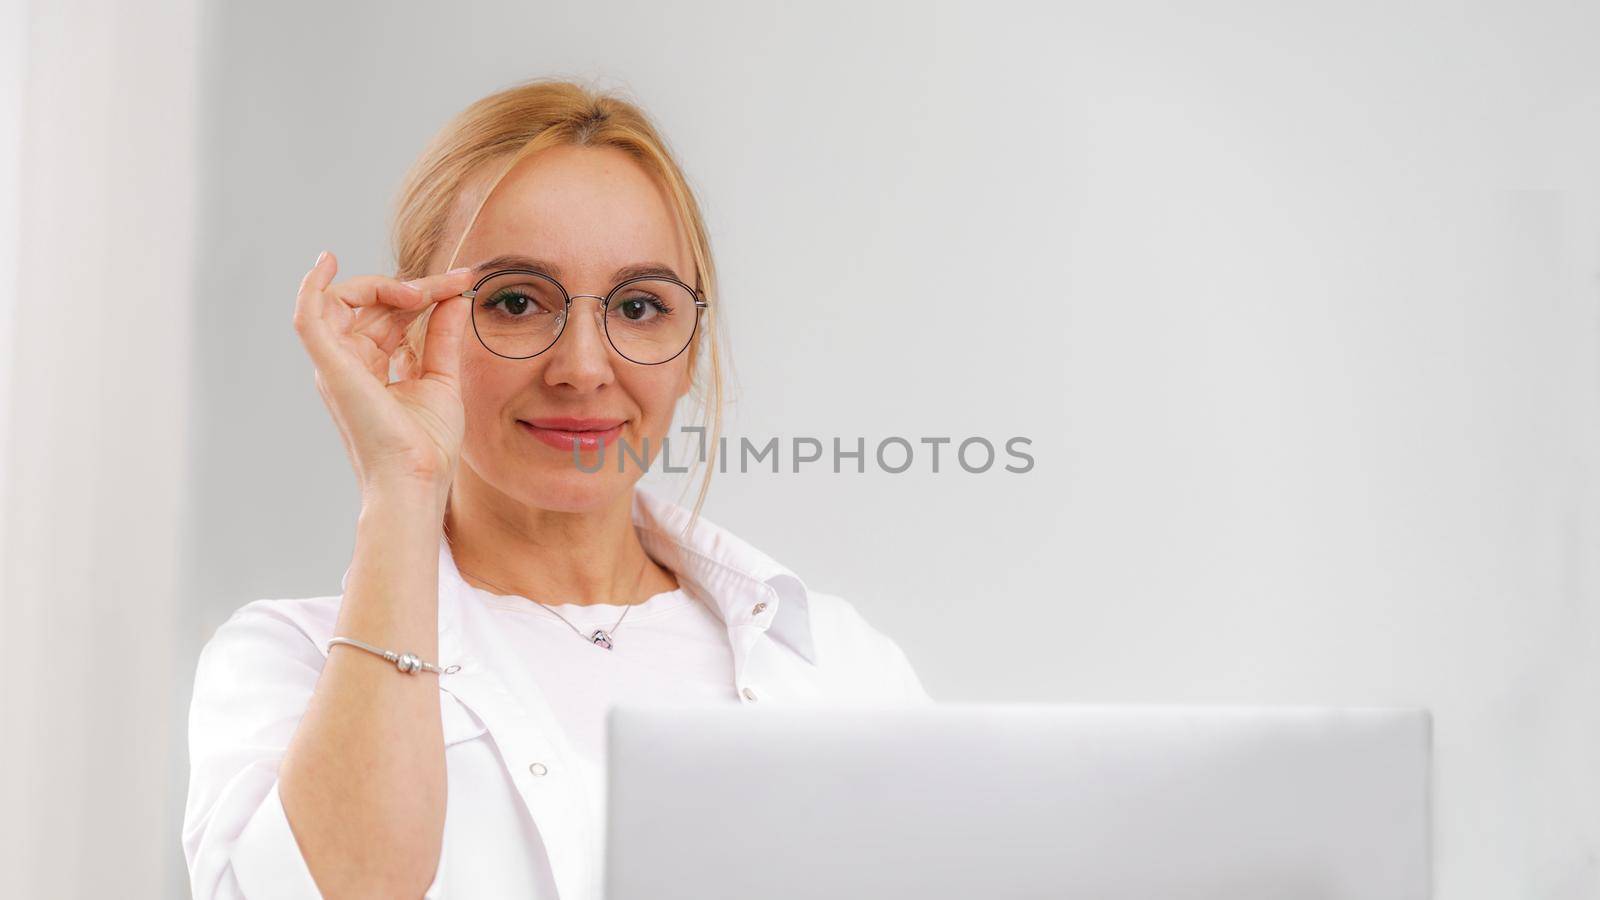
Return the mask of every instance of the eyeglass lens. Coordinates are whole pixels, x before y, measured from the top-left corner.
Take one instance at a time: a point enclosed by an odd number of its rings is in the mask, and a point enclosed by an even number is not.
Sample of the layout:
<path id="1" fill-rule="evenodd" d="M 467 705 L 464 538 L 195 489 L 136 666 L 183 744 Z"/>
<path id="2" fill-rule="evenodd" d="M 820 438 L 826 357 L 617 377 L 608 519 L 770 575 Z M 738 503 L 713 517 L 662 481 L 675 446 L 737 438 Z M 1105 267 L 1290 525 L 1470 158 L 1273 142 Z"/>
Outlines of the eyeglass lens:
<path id="1" fill-rule="evenodd" d="M 510 358 L 530 358 L 552 347 L 562 332 L 567 308 L 562 290 L 556 282 L 537 273 L 499 273 L 479 286 L 473 300 L 473 325 L 480 339 L 491 352 Z M 612 293 L 600 325 L 618 353 L 636 363 L 657 364 L 674 358 L 687 347 L 695 331 L 697 310 L 695 294 L 676 282 L 652 279 L 628 282 Z"/>

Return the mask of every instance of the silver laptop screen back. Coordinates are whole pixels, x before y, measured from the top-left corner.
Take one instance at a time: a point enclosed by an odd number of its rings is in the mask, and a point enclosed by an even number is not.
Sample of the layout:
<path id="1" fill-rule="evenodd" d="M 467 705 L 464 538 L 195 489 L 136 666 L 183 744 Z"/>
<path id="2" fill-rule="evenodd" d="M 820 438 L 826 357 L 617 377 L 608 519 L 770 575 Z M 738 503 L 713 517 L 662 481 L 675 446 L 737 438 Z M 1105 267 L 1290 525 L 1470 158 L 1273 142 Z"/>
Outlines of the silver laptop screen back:
<path id="1" fill-rule="evenodd" d="M 917 897 L 926 900 L 1030 897 L 1165 900 L 1420 900 L 1430 895 L 1430 717 L 1422 710 L 1288 708 L 944 704 L 931 707 L 614 707 L 609 718 L 606 885 L 609 900 L 763 898 Z"/>

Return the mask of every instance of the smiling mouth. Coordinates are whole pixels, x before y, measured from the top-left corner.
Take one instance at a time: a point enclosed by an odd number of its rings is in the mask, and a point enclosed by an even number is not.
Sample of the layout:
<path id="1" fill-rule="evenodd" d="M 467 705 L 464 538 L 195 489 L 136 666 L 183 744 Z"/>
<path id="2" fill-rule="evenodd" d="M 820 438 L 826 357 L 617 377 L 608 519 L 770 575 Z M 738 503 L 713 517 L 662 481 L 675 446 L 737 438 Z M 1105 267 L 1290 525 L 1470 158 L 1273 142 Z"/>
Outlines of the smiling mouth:
<path id="1" fill-rule="evenodd" d="M 553 448 L 567 452 L 596 450 L 615 441 L 619 437 L 625 421 L 621 420 L 539 420 L 539 424 L 519 419 L 517 425 L 532 437 Z"/>

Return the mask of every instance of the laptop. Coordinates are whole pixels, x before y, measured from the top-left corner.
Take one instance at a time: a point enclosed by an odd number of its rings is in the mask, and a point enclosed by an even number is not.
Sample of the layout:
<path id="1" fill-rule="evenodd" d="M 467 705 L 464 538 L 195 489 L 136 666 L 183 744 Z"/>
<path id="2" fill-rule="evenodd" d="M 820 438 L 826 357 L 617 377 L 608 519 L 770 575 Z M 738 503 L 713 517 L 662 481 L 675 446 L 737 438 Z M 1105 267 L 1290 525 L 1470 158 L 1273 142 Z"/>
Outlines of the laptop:
<path id="1" fill-rule="evenodd" d="M 606 900 L 881 898 L 960 900 L 996 898 L 1086 898 L 1124 900 L 1423 900 L 1431 895 L 1431 714 L 1423 709 L 943 703 L 931 706 L 613 706 L 608 715 Z"/>

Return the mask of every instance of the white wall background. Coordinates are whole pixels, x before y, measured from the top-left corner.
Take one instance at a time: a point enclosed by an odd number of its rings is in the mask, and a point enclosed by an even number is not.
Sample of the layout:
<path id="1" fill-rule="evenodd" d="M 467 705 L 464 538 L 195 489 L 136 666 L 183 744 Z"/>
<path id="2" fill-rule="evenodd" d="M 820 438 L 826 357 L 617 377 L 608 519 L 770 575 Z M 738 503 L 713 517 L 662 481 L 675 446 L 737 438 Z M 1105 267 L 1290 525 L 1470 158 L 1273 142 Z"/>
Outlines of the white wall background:
<path id="1" fill-rule="evenodd" d="M 445 118 L 479 95 L 533 75 L 569 75 L 627 89 L 654 112 L 699 188 L 714 231 L 739 380 L 730 433 L 755 437 L 1032 437 L 1036 468 L 1026 475 L 940 471 L 725 475 L 706 511 L 825 589 L 845 595 L 904 646 L 940 699 L 1424 705 L 1435 711 L 1438 897 L 1571 899 L 1600 897 L 1600 482 L 1600 176 L 1600 10 L 1560 4 L 1404 5 L 875 3 L 715 4 L 343 3 L 301 2 L 207 6 L 200 54 L 199 159 L 142 159 L 135 173 L 153 186 L 195 172 L 192 442 L 165 425 L 140 432 L 168 458 L 186 459 L 185 588 L 167 597 L 96 593 L 84 628 L 142 602 L 178 621 L 173 695 L 185 699 L 195 653 L 228 612 L 255 597 L 334 594 L 352 546 L 358 495 L 290 321 L 295 284 L 322 247 L 340 253 L 345 273 L 387 271 L 386 214 L 404 168 Z M 166 772 L 92 752 L 65 762 L 142 780 L 104 802 L 127 808 L 160 791 L 166 897 L 182 891 L 182 708 L 161 708 L 180 759 Z M 17 397 L 81 361 L 18 354 Z M 154 360 L 131 352 L 116 364 L 135 394 Z M 19 432 L 22 446 L 70 432 L 70 417 Z M 102 455 L 143 442 L 102 434 L 90 471 L 110 470 Z M 153 239 L 115 218 L 101 241 Z M 64 508 L 50 540 L 65 542 L 79 507 Z M 34 581 L 23 605 L 67 599 Z M 117 498 L 139 486 L 105 477 L 96 489 Z M 84 681 L 90 714 L 113 696 Z M 179 90 L 145 75 L 122 90 Z"/>

